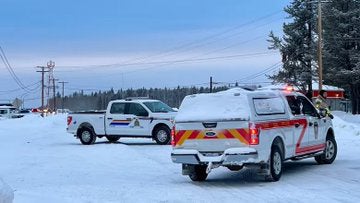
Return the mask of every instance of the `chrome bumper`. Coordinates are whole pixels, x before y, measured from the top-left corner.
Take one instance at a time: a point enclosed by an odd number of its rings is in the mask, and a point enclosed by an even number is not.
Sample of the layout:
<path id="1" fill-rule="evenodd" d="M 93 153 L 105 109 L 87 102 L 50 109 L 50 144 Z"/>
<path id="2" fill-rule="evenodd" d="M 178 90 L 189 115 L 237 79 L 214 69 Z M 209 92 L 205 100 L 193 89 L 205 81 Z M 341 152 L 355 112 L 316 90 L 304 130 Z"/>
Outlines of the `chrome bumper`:
<path id="1" fill-rule="evenodd" d="M 191 164 L 197 165 L 198 164 L 210 163 L 224 165 L 242 165 L 246 163 L 258 163 L 262 162 L 258 158 L 258 154 L 256 150 L 252 148 L 232 148 L 224 151 L 221 155 L 215 156 L 207 156 L 206 153 L 201 153 L 196 150 L 174 149 L 171 155 L 172 160 L 174 163 Z"/>

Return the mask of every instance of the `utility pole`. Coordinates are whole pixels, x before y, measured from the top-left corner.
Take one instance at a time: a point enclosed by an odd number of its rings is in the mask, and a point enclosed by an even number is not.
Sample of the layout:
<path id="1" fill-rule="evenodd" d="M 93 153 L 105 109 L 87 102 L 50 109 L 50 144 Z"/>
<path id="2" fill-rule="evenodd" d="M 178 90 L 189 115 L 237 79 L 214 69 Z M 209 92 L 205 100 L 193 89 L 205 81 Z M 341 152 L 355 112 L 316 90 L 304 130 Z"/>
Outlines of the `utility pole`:
<path id="1" fill-rule="evenodd" d="M 40 71 L 36 71 L 36 72 L 40 72 L 42 76 L 40 77 L 42 78 L 41 81 L 41 108 L 43 111 L 44 107 L 44 86 L 45 88 L 44 83 L 44 76 L 45 72 L 50 72 L 44 69 L 48 67 L 42 66 L 38 66 L 36 67 L 41 69 Z"/>
<path id="2" fill-rule="evenodd" d="M 213 89 L 213 81 L 211 76 L 210 78 L 210 93 L 212 93 Z"/>
<path id="3" fill-rule="evenodd" d="M 66 83 L 67 83 L 69 82 L 61 81 L 57 83 L 63 84 L 62 85 L 62 112 L 64 109 L 64 90 L 65 88 L 64 87 Z"/>
<path id="4" fill-rule="evenodd" d="M 323 90 L 322 89 L 323 83 L 323 69 L 322 52 L 322 11 L 321 0 L 318 0 L 318 38 L 319 36 L 318 43 L 318 57 L 319 75 L 319 91 Z"/>
<path id="5" fill-rule="evenodd" d="M 56 112 L 57 107 L 56 106 L 56 90 L 55 81 L 58 81 L 58 79 L 52 78 L 53 93 L 53 112 Z"/>

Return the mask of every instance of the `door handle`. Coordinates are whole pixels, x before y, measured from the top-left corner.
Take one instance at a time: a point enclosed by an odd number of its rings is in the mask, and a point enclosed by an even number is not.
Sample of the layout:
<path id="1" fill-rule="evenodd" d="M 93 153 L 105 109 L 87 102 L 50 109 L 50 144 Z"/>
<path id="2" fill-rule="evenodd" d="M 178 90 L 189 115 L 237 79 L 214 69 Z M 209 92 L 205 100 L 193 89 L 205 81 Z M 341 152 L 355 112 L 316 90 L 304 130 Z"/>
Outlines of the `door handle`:
<path id="1" fill-rule="evenodd" d="M 314 125 L 316 127 L 318 127 L 319 126 L 317 122 L 315 122 Z"/>
<path id="2" fill-rule="evenodd" d="M 114 118 L 107 118 L 108 120 L 112 120 Z"/>
<path id="3" fill-rule="evenodd" d="M 131 118 L 126 118 L 126 120 L 131 121 L 133 119 Z"/>
<path id="4" fill-rule="evenodd" d="M 313 123 L 311 122 L 309 122 L 309 126 L 313 126 Z"/>
<path id="5" fill-rule="evenodd" d="M 297 128 L 301 125 L 299 123 L 295 123 L 295 127 Z"/>

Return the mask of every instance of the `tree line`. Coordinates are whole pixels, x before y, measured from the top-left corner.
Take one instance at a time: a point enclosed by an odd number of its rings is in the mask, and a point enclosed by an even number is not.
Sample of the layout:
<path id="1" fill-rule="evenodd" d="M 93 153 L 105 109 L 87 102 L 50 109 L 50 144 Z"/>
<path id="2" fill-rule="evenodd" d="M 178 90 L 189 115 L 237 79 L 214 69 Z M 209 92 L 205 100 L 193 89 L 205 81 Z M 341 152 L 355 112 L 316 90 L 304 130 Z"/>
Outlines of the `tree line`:
<path id="1" fill-rule="evenodd" d="M 119 90 L 110 89 L 109 91 L 104 91 L 92 92 L 87 94 L 82 91 L 75 92 L 71 95 L 67 96 L 62 100 L 60 93 L 56 95 L 56 105 L 59 110 L 62 106 L 67 109 L 74 111 L 89 110 L 102 110 L 106 109 L 108 102 L 112 100 L 120 99 L 124 99 L 132 97 L 147 97 L 151 99 L 157 99 L 163 101 L 171 107 L 178 108 L 180 105 L 184 97 L 188 95 L 200 93 L 210 93 L 210 87 L 182 87 L 178 86 L 177 88 L 147 88 Z M 222 91 L 228 89 L 228 86 L 222 86 L 220 87 L 214 87 L 212 91 L 215 92 Z M 53 104 L 53 100 L 49 100 L 49 105 Z M 50 107 L 52 110 L 53 108 L 51 105 Z M 62 105 L 62 101 L 64 102 Z"/>

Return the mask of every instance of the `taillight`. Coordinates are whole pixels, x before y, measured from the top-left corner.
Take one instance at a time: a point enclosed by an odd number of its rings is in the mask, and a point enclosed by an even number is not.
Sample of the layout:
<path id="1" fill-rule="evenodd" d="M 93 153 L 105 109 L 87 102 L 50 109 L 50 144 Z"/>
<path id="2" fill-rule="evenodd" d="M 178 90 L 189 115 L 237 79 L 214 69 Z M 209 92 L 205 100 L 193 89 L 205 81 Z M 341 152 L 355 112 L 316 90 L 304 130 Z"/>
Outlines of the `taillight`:
<path id="1" fill-rule="evenodd" d="M 72 121 L 72 116 L 68 116 L 67 119 L 67 125 L 70 125 Z"/>
<path id="2" fill-rule="evenodd" d="M 255 127 L 257 126 L 253 123 L 249 123 L 249 144 L 252 145 L 258 145 L 259 143 L 259 139 L 260 129 Z"/>
<path id="3" fill-rule="evenodd" d="M 171 145 L 174 147 L 176 145 L 175 136 L 176 132 L 175 125 L 172 127 L 171 134 Z"/>

